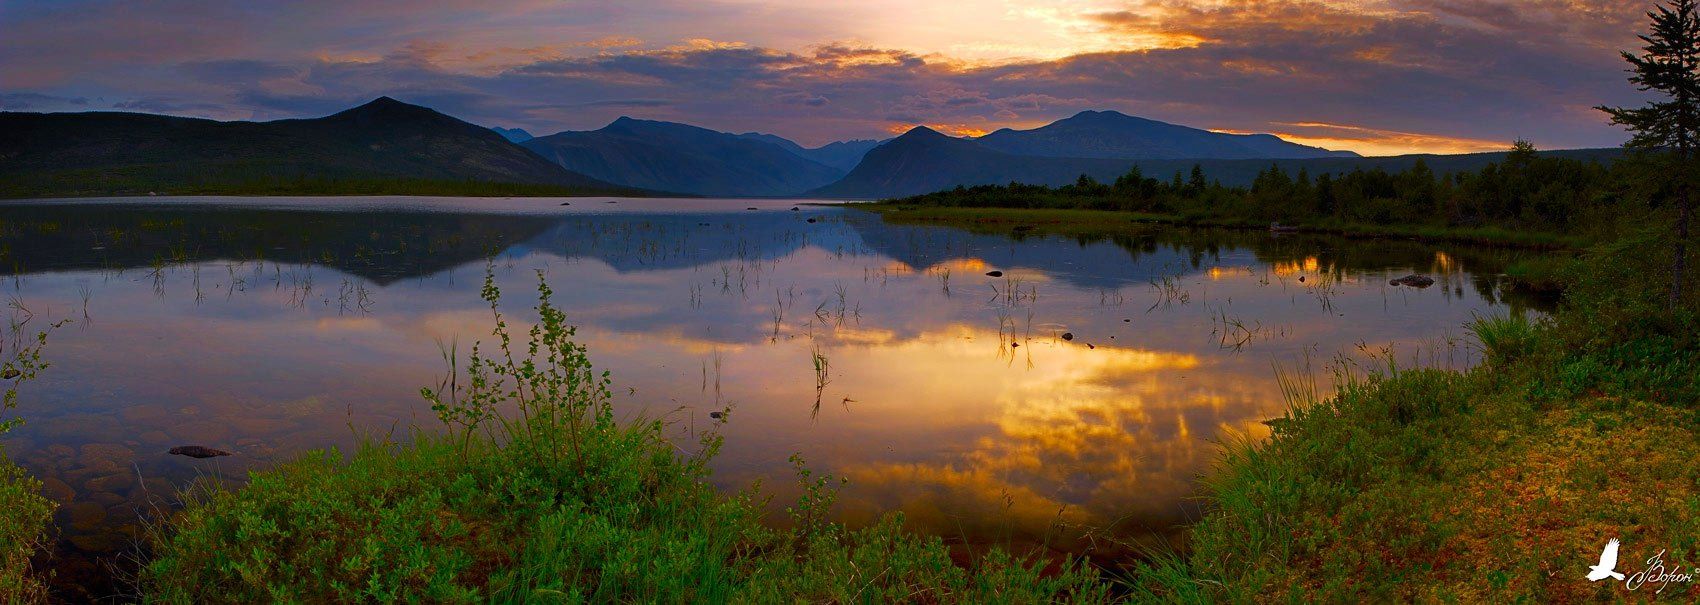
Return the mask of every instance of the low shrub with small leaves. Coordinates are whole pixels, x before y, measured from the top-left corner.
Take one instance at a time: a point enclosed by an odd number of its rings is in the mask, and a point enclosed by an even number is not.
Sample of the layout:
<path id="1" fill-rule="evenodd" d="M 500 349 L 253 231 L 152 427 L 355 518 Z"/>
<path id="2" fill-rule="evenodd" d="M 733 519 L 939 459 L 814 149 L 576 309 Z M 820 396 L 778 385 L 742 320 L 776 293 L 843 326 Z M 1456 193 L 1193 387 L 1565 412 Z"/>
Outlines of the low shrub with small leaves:
<path id="1" fill-rule="evenodd" d="M 42 578 L 32 568 L 31 559 L 41 544 L 54 507 L 50 501 L 40 495 L 41 483 L 0 455 L 0 603 L 31 603 L 44 601 L 46 594 Z"/>
<path id="2" fill-rule="evenodd" d="M 1108 587 L 1089 567 L 994 552 L 964 567 L 955 563 L 943 541 L 906 534 L 897 516 L 855 531 L 826 520 L 836 492 L 830 479 L 813 475 L 796 459 L 804 497 L 791 508 L 792 529 L 774 529 L 760 522 L 764 503 L 752 493 L 723 496 L 708 481 L 708 462 L 721 444 L 712 430 L 696 436 L 693 453 L 681 454 L 664 423 L 650 420 L 615 421 L 607 374 L 596 374 L 561 311 L 550 304 L 547 283 L 541 283 L 537 322 L 524 349 L 516 345 L 496 304 L 501 294 L 487 278 L 484 293 L 496 320 L 494 352 L 475 345 L 463 376 L 458 370 L 425 396 L 451 431 L 415 436 L 404 445 L 373 437 L 350 456 L 321 451 L 252 475 L 248 484 L 235 492 L 207 485 L 157 536 L 156 555 L 142 570 L 140 588 L 145 600 L 164 603 L 249 602 L 836 602 L 1099 602 L 1109 600 Z"/>

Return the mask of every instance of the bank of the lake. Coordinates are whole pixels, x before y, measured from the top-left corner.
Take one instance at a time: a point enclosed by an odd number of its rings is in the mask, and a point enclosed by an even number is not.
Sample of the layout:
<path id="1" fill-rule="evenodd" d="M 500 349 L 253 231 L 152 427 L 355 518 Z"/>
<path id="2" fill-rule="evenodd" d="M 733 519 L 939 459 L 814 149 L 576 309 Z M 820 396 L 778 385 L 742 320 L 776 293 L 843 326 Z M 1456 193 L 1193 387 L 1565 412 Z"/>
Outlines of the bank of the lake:
<path id="1" fill-rule="evenodd" d="M 1575 269 L 1563 309 L 1544 321 L 1502 319 L 1479 322 L 1473 330 L 1489 356 L 1486 366 L 1461 374 L 1387 366 L 1323 399 L 1296 380 L 1287 394 L 1293 407 L 1266 443 L 1228 443 L 1219 469 L 1205 480 L 1215 510 L 1191 532 L 1190 551 L 1141 568 L 1138 588 L 1143 596 L 1186 601 L 1307 601 L 1570 602 L 1625 599 L 1627 584 L 1584 580 L 1609 538 L 1622 541 L 1620 570 L 1630 575 L 1651 568 L 1656 557 L 1668 568 L 1687 569 L 1700 560 L 1700 437 L 1696 430 L 1700 385 L 1700 343 L 1693 296 L 1671 309 L 1658 279 L 1663 258 L 1645 251 L 1664 248 L 1656 238 L 1596 246 Z M 1653 584 L 1634 596 L 1691 600 L 1700 594 L 1695 583 Z"/>
<path id="2" fill-rule="evenodd" d="M 1066 208 L 1026 208 L 923 206 L 896 201 L 853 203 L 849 207 L 878 214 L 890 223 L 901 224 L 951 226 L 979 233 L 1089 237 L 1149 234 L 1164 228 L 1221 229 L 1258 232 L 1271 230 L 1271 224 L 1242 219 L 1214 219 L 1139 212 Z M 1579 252 L 1595 240 L 1587 237 L 1492 227 L 1449 227 L 1387 224 L 1322 222 L 1281 225 L 1277 233 L 1322 235 L 1352 239 L 1398 239 L 1435 243 L 1453 243 L 1527 251 L 1501 268 L 1518 287 L 1537 293 L 1553 295 L 1563 291 Z"/>
<path id="3" fill-rule="evenodd" d="M 1221 219 L 1127 211 L 1053 208 L 1015 208 L 927 206 L 888 201 L 853 204 L 849 207 L 878 213 L 897 224 L 932 224 L 960 227 L 983 232 L 1006 232 L 1024 230 L 1066 235 L 1101 235 L 1123 232 L 1148 231 L 1150 227 L 1212 228 L 1326 235 L 1357 239 L 1406 239 L 1425 242 L 1509 247 L 1533 250 L 1579 250 L 1593 241 L 1588 238 L 1547 232 L 1514 230 L 1498 227 L 1457 227 L 1339 222 L 1333 220 L 1275 224 L 1247 219 Z"/>
<path id="4" fill-rule="evenodd" d="M 992 602 L 1158 600 L 1201 602 L 1416 600 L 1579 600 L 1617 596 L 1579 578 L 1607 536 L 1623 539 L 1625 561 L 1642 561 L 1661 548 L 1675 566 L 1697 561 L 1700 468 L 1693 405 L 1700 373 L 1692 307 L 1669 308 L 1656 281 L 1666 243 L 1650 237 L 1596 247 L 1559 270 L 1570 288 L 1565 305 L 1543 320 L 1530 315 L 1476 322 L 1474 339 L 1487 353 L 1487 364 L 1464 372 L 1411 368 L 1404 357 L 1340 368 L 1355 375 L 1338 393 L 1318 393 L 1313 380 L 1334 370 L 1326 361 L 1279 360 L 1290 409 L 1267 440 L 1230 441 L 1203 486 L 1209 512 L 1175 548 L 1093 565 L 1027 550 L 964 547 L 908 530 L 894 517 L 856 528 L 828 519 L 837 483 L 802 463 L 787 526 L 764 525 L 760 494 L 715 491 L 705 470 L 721 444 L 713 429 L 682 443 L 666 424 L 614 414 L 605 404 L 610 385 L 587 373 L 589 354 L 562 320 L 542 321 L 539 344 L 562 352 L 560 373 L 508 366 L 493 376 L 524 377 L 532 420 L 497 421 L 490 413 L 514 402 L 500 392 L 437 402 L 452 431 L 371 435 L 347 455 L 313 452 L 258 471 L 240 489 L 205 483 L 189 494 L 190 507 L 148 533 L 139 598 L 162 602 L 269 600 L 652 601 L 771 600 Z M 994 222 L 988 229 L 1019 238 L 1065 224 L 1078 236 L 1108 237 L 1100 214 L 1066 211 L 1073 220 L 1016 231 L 1022 223 Z M 9 553 L 32 552 L 47 515 L 18 515 L 0 548 Z M 10 474 L 0 503 L 41 503 L 33 480 Z M 1127 221 L 1134 235 L 1176 227 Z M 1261 238 L 1283 246 L 1302 235 Z M 531 299 L 528 292 L 509 292 L 506 302 Z M 14 562 L 6 577 L 27 581 Z"/>
<path id="5" fill-rule="evenodd" d="M 1621 585 L 1591 583 L 1581 578 L 1607 538 L 1621 539 L 1629 571 L 1656 553 L 1679 567 L 1700 558 L 1700 437 L 1694 429 L 1700 364 L 1692 311 L 1663 309 L 1656 289 L 1639 282 L 1651 266 L 1629 247 L 1596 250 L 1566 309 L 1549 319 L 1507 318 L 1479 321 L 1473 328 L 1490 361 L 1466 373 L 1404 368 L 1392 357 L 1381 367 L 1338 368 L 1354 375 L 1334 394 L 1316 393 L 1314 367 L 1281 367 L 1290 410 L 1268 440 L 1227 443 L 1218 469 L 1204 479 L 1211 509 L 1180 550 L 1106 571 L 989 551 L 963 561 L 936 539 L 915 538 L 890 521 L 853 531 L 819 517 L 832 500 L 833 482 L 799 471 L 807 495 L 793 506 L 794 529 L 762 529 L 748 496 L 721 497 L 702 485 L 699 455 L 711 455 L 719 442 L 710 433 L 683 458 L 654 423 L 617 424 L 591 404 L 575 422 L 526 429 L 507 446 L 426 438 L 404 446 L 374 442 L 348 461 L 316 454 L 257 475 L 247 488 L 204 496 L 160 535 L 160 553 L 143 575 L 146 594 L 170 602 L 198 601 L 213 595 L 314 600 L 322 598 L 749 600 L 1004 602 L 1150 600 L 1191 602 L 1336 601 L 1572 601 L 1618 598 Z M 1692 599 L 1700 586 L 1672 585 L 1664 595 Z"/>

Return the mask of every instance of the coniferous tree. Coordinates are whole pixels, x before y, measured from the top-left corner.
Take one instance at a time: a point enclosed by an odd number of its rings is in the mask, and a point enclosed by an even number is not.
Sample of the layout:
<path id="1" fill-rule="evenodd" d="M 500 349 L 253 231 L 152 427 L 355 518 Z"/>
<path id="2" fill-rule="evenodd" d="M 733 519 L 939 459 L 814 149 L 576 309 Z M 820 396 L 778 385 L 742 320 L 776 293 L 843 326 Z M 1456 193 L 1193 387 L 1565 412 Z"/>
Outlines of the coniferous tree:
<path id="1" fill-rule="evenodd" d="M 1693 165 L 1695 145 L 1700 142 L 1700 11 L 1695 0 L 1668 0 L 1648 15 L 1652 31 L 1639 37 L 1645 44 L 1640 55 L 1624 52 L 1622 57 L 1632 65 L 1630 81 L 1643 91 L 1658 92 L 1662 98 L 1639 108 L 1599 107 L 1611 116 L 1613 123 L 1625 126 L 1634 133 L 1626 146 L 1669 155 L 1675 169 L 1670 171 L 1677 200 L 1676 247 L 1670 296 L 1673 304 L 1679 301 L 1683 291 L 1692 200 L 1697 168 Z"/>

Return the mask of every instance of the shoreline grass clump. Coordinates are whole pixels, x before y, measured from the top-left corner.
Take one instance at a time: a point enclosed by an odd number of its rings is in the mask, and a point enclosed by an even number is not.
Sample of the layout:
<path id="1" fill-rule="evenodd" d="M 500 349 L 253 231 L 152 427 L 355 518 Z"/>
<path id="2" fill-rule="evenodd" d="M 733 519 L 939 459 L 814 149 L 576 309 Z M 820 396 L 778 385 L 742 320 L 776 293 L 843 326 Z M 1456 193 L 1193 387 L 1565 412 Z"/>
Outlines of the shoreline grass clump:
<path id="1" fill-rule="evenodd" d="M 32 568 L 31 559 L 44 543 L 46 531 L 55 507 L 52 502 L 41 496 L 42 483 L 10 461 L 0 451 L 0 603 L 28 603 L 45 602 L 47 591 L 43 578 Z"/>
<path id="2" fill-rule="evenodd" d="M 1589 278 L 1575 282 L 1557 313 L 1537 322 L 1522 317 L 1481 319 L 1473 327 L 1489 363 L 1463 373 L 1394 367 L 1345 379 L 1329 397 L 1291 396 L 1287 416 L 1273 422 L 1270 438 L 1229 443 L 1203 485 L 1211 510 L 1190 532 L 1190 551 L 1156 557 L 1135 571 L 1134 594 L 1149 600 L 1200 602 L 1570 602 L 1643 598 L 1700 598 L 1700 586 L 1677 583 L 1630 593 L 1618 582 L 1589 582 L 1583 577 L 1608 539 L 1621 539 L 1624 573 L 1642 570 L 1654 554 L 1675 569 L 1700 565 L 1700 344 L 1694 297 L 1674 309 L 1668 305 L 1655 267 L 1665 261 L 1641 252 L 1659 242 L 1601 245 L 1585 255 L 1576 268 Z"/>
<path id="3" fill-rule="evenodd" d="M 1108 589 L 1090 568 L 1070 561 L 1047 570 L 1048 561 L 991 553 L 965 567 L 954 563 L 942 540 L 907 534 L 895 515 L 859 530 L 826 521 L 836 493 L 830 478 L 814 476 L 796 459 L 805 496 L 789 509 L 793 527 L 779 530 L 761 523 L 764 501 L 753 491 L 723 496 L 706 479 L 722 439 L 712 430 L 696 434 L 689 450 L 674 442 L 665 423 L 653 419 L 616 420 L 606 372 L 598 374 L 540 278 L 538 316 L 527 343 L 517 343 L 497 305 L 500 294 L 488 274 L 483 294 L 495 316 L 494 347 L 474 346 L 464 373 L 451 366 L 451 378 L 424 394 L 450 431 L 417 434 L 405 443 L 372 436 L 348 457 L 334 451 L 311 453 L 269 470 L 252 473 L 247 485 L 235 491 L 209 485 L 194 490 L 185 509 L 157 532 L 153 557 L 140 572 L 142 598 L 155 602 L 355 602 L 382 601 L 475 602 L 884 602 L 903 601 L 964 602 L 1105 601 Z"/>
<path id="4" fill-rule="evenodd" d="M 4 447 L 0 444 L 0 603 L 31 603 L 46 602 L 48 594 L 45 578 L 32 566 L 32 559 L 46 542 L 47 531 L 56 504 L 41 495 L 43 483 L 7 458 Z M 65 320 L 49 324 L 46 329 L 31 335 L 26 328 L 35 315 L 19 301 L 14 299 L 7 304 L 10 309 L 4 340 L 0 342 L 0 381 L 8 382 L 0 396 L 0 437 L 23 423 L 23 419 L 15 414 L 23 384 L 33 380 L 51 365 L 42 358 L 49 334 L 70 322 Z"/>

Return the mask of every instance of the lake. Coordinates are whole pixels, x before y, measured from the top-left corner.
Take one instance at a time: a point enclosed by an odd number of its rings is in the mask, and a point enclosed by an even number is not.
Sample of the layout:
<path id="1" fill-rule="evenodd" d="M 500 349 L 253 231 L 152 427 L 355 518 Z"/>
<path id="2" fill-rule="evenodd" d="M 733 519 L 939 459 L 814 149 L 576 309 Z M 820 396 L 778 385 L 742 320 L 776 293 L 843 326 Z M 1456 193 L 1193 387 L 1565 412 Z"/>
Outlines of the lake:
<path id="1" fill-rule="evenodd" d="M 173 506 L 176 491 L 197 478 L 227 481 L 309 449 L 354 446 L 357 432 L 399 435 L 438 426 L 418 391 L 443 379 L 445 347 L 464 354 L 494 326 L 479 290 L 488 268 L 504 291 L 504 309 L 522 322 L 534 301 L 537 271 L 543 271 L 597 366 L 611 370 L 621 411 L 666 419 L 681 434 L 710 425 L 709 413 L 728 409 L 715 480 L 730 491 L 759 482 L 778 506 L 797 496 L 788 456 L 800 452 L 814 470 L 846 478 L 837 513 L 850 524 L 902 510 L 911 527 L 968 547 L 1006 543 L 1111 559 L 1164 540 L 1201 513 L 1196 486 L 1224 440 L 1263 437 L 1284 408 L 1276 367 L 1329 383 L 1339 367 L 1469 367 L 1479 357 L 1465 327 L 1473 317 L 1541 308 L 1506 291 L 1497 271 L 1513 252 L 1400 241 L 1152 228 L 1082 238 L 1007 229 L 888 224 L 873 212 L 787 200 L 338 198 L 136 198 L 6 203 L 0 207 L 0 276 L 25 334 L 64 318 L 43 353 L 52 366 L 20 393 L 23 425 L 3 438 L 7 454 L 44 481 L 59 503 L 58 565 L 62 585 L 134 548 L 146 520 Z M 177 445 L 208 445 L 236 455 L 203 460 L 167 455 Z M 1409 272 L 1431 275 L 1438 283 L 1424 290 L 1388 284 Z"/>

